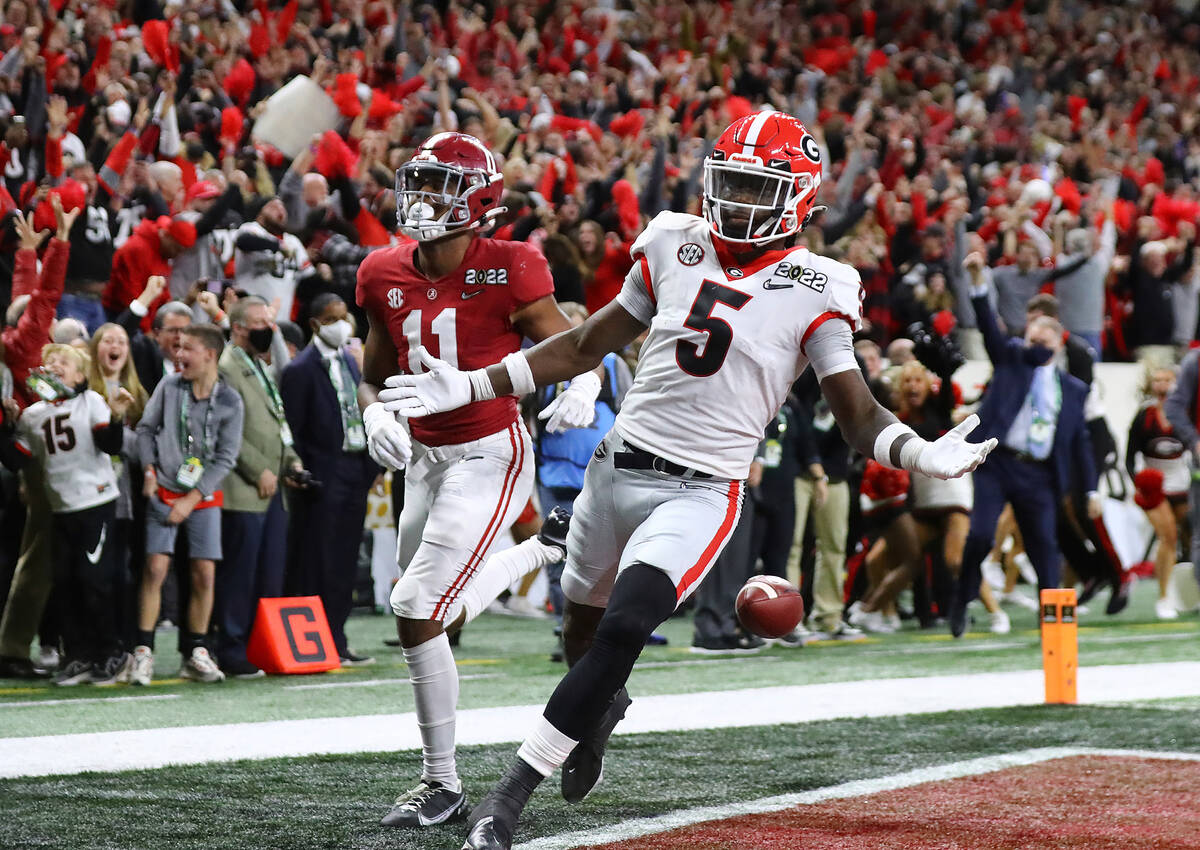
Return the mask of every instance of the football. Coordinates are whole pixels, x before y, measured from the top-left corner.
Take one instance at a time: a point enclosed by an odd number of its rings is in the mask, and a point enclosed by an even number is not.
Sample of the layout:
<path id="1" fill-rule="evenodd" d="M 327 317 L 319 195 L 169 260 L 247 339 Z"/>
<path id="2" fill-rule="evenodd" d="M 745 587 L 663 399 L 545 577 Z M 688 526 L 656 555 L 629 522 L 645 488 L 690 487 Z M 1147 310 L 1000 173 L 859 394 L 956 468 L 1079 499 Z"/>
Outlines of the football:
<path id="1" fill-rule="evenodd" d="M 735 606 L 738 619 L 744 628 L 755 635 L 766 638 L 779 638 L 789 633 L 799 625 L 804 615 L 804 606 L 800 591 L 789 582 L 776 576 L 758 575 L 747 581 L 737 595 Z"/>

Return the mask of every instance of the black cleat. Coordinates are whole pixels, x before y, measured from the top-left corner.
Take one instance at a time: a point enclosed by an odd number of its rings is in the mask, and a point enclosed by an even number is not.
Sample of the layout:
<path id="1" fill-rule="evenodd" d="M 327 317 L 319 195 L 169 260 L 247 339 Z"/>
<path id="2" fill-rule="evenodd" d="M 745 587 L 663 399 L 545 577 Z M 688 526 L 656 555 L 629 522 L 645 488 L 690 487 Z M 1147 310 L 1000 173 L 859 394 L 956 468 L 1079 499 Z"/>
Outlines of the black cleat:
<path id="1" fill-rule="evenodd" d="M 1122 575 L 1112 582 L 1112 593 L 1106 607 L 1106 614 L 1113 615 L 1120 613 L 1128 605 L 1131 586 L 1133 582 L 1133 575 L 1125 570 Z"/>
<path id="2" fill-rule="evenodd" d="M 397 798 L 392 808 L 381 820 L 381 825 L 396 827 L 426 827 L 464 818 L 468 808 L 464 790 L 454 791 L 439 782 L 427 782 L 423 780 L 416 787 Z"/>
<path id="3" fill-rule="evenodd" d="M 468 820 L 469 832 L 461 850 L 510 850 L 519 812 L 513 812 L 513 805 L 506 805 L 506 801 L 494 792 L 480 802 L 471 813 Z"/>
<path id="4" fill-rule="evenodd" d="M 1105 584 L 1107 580 L 1098 576 L 1094 576 L 1083 583 L 1077 599 L 1077 604 L 1087 604 Z"/>
<path id="5" fill-rule="evenodd" d="M 596 729 L 576 746 L 562 766 L 561 789 L 563 798 L 569 803 L 578 803 L 586 797 L 600 780 L 603 770 L 603 760 L 607 742 L 619 721 L 624 717 L 631 700 L 626 690 L 623 686 L 614 696 L 608 708 L 602 716 Z"/>
<path id="6" fill-rule="evenodd" d="M 0 656 L 0 678 L 31 679 L 47 679 L 51 677 L 51 671 L 34 664 L 28 657 Z"/>
<path id="7" fill-rule="evenodd" d="M 544 520 L 537 536 L 540 542 L 546 545 L 561 548 L 565 559 L 566 551 L 566 542 L 571 516 L 563 507 L 554 507 Z"/>
<path id="8" fill-rule="evenodd" d="M 949 613 L 949 628 L 951 635 L 955 638 L 961 638 L 966 630 L 968 618 L 966 603 L 958 599 L 954 599 L 951 603 Z"/>

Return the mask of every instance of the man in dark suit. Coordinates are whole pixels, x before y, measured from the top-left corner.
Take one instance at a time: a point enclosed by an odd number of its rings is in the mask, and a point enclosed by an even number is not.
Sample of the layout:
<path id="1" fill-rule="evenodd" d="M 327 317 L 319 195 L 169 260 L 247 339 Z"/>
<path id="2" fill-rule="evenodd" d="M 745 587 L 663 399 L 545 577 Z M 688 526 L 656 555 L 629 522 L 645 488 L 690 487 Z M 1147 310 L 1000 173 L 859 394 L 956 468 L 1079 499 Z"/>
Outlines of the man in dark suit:
<path id="1" fill-rule="evenodd" d="M 1088 494 L 1087 513 L 1093 519 L 1100 515 L 1101 501 L 1096 491 L 1097 477 L 1085 420 L 1086 384 L 1058 369 L 1053 360 L 1063 345 L 1063 330 L 1057 320 L 1043 316 L 1029 323 L 1024 338 L 1009 338 L 1001 331 L 989 302 L 987 285 L 982 276 L 983 256 L 974 253 L 963 262 L 971 277 L 971 300 L 994 372 L 978 412 L 980 423 L 975 435 L 979 439 L 997 438 L 1000 446 L 974 471 L 975 500 L 955 602 L 950 613 L 950 629 L 957 638 L 966 628 L 966 605 L 978 594 L 981 562 L 992 547 L 997 521 L 1006 501 L 1011 503 L 1029 556 L 1038 575 L 1040 589 L 1059 586 L 1061 567 L 1055 523 L 1057 501 L 1079 481 Z"/>
<path id="2" fill-rule="evenodd" d="M 361 372 L 345 347 L 351 332 L 347 307 L 340 295 L 328 293 L 317 296 L 311 304 L 313 339 L 283 371 L 280 388 L 296 451 L 316 483 L 293 498 L 287 588 L 292 595 L 320 595 L 334 640 L 344 665 L 372 663 L 373 659 L 351 652 L 343 629 L 351 609 L 353 587 L 366 513 L 367 493 L 380 470 L 368 457 L 364 430 L 356 399 Z"/>

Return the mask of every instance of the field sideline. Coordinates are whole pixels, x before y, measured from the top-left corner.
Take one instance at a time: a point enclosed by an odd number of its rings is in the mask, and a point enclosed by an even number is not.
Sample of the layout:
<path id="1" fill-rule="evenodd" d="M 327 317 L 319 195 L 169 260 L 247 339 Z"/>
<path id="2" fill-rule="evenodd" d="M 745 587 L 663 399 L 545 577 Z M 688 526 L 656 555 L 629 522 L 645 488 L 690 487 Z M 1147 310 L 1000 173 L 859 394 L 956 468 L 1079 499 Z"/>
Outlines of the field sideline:
<path id="1" fill-rule="evenodd" d="M 569 808 L 558 796 L 554 778 L 536 795 L 518 837 L 519 847 L 566 848 L 629 837 L 636 826 L 667 828 L 709 808 L 718 818 L 780 800 L 803 800 L 983 763 L 1045 748 L 1136 750 L 1145 754 L 1200 754 L 1200 624 L 1194 616 L 1163 624 L 1153 619 L 1153 587 L 1143 581 L 1126 612 L 1115 618 L 1084 614 L 1080 632 L 1080 706 L 1041 706 L 1040 652 L 1033 615 L 1013 610 L 1014 633 L 1000 637 L 977 632 L 958 642 L 941 633 L 913 631 L 857 644 L 825 644 L 728 660 L 692 655 L 688 618 L 673 619 L 663 627 L 671 645 L 647 649 L 630 683 L 635 704 L 612 745 L 605 781 L 585 803 Z M 411 785 L 419 768 L 411 696 L 400 654 L 379 644 L 392 630 L 387 618 L 364 616 L 351 620 L 351 643 L 378 656 L 379 664 L 334 675 L 260 680 L 203 687 L 170 679 L 172 660 L 150 689 L 56 689 L 40 684 L 0 681 L 0 773 L 0 815 L 7 824 L 1 847 L 166 848 L 454 848 L 461 846 L 462 825 L 447 825 L 412 835 L 376 825 L 392 797 Z M 466 634 L 457 656 L 463 674 L 460 771 L 473 800 L 501 773 L 563 669 L 548 661 L 549 623 L 484 616 Z"/>

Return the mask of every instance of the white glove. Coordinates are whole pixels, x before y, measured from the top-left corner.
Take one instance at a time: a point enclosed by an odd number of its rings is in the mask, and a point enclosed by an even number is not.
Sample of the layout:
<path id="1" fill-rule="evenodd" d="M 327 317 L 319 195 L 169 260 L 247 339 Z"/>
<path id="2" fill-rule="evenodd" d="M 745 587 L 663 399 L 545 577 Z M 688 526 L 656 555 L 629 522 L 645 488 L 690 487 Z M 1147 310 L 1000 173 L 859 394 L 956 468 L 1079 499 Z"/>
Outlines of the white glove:
<path id="1" fill-rule="evenodd" d="M 402 471 L 411 459 L 412 453 L 411 440 L 407 430 L 398 420 L 395 415 L 386 410 L 383 404 L 376 402 L 369 405 L 363 412 L 363 422 L 367 439 L 367 447 L 370 457 L 379 465 L 395 471 Z"/>
<path id="2" fill-rule="evenodd" d="M 444 361 L 434 357 L 422 346 L 417 349 L 418 360 L 430 371 L 417 375 L 395 375 L 387 378 L 385 382 L 387 389 L 380 391 L 378 397 L 384 408 L 394 414 L 408 418 L 415 418 L 456 409 L 472 402 L 472 385 L 469 373 L 461 371 Z"/>
<path id="3" fill-rule="evenodd" d="M 539 420 L 549 420 L 544 429 L 550 433 L 560 433 L 567 430 L 590 426 L 594 420 L 596 399 L 601 388 L 601 381 L 594 372 L 587 372 L 572 379 L 568 387 L 553 400 L 538 416 Z"/>
<path id="4" fill-rule="evenodd" d="M 957 426 L 933 442 L 917 439 L 911 439 L 904 443 L 900 450 L 900 464 L 902 468 L 940 479 L 956 478 L 974 470 L 996 446 L 998 442 L 995 437 L 983 443 L 968 443 L 965 438 L 979 425 L 979 417 L 973 413 Z"/>

